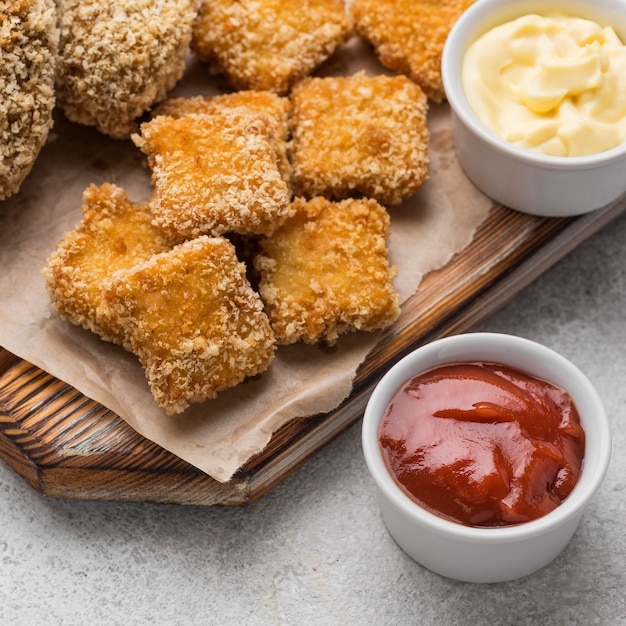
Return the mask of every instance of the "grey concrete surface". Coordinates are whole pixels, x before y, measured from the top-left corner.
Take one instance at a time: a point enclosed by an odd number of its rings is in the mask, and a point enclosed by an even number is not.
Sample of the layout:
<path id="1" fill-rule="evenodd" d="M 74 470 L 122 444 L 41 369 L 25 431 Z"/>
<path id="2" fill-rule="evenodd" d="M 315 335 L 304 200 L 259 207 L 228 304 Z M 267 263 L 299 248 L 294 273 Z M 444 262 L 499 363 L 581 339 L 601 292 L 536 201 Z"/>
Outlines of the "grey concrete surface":
<path id="1" fill-rule="evenodd" d="M 360 424 L 355 425 L 257 503 L 242 509 L 188 507 L 51 500 L 41 496 L 0 461 L 0 623 L 15 625 L 57 624 L 70 625 L 216 624 L 223 625 L 352 625 L 461 624 L 484 625 L 626 625 L 626 214 L 592 237 L 475 330 L 509 332 L 543 342 L 573 360 L 596 385 L 605 402 L 613 429 L 613 455 L 609 472 L 571 543 L 552 565 L 527 578 L 505 584 L 473 585 L 451 581 L 428 571 L 406 557 L 388 536 L 377 510 L 374 487 L 367 472 L 360 448 Z"/>

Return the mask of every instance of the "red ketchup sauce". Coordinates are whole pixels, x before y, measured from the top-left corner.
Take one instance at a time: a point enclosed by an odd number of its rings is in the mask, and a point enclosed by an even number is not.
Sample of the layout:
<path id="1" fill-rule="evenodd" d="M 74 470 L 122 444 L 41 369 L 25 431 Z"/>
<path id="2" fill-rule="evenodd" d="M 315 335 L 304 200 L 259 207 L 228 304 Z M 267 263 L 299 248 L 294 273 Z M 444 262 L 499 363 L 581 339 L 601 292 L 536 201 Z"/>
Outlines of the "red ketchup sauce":
<path id="1" fill-rule="evenodd" d="M 579 478 L 584 456 L 585 434 L 572 399 L 563 389 L 500 364 L 477 362 L 469 362 L 441 366 L 414 377 L 400 388 L 388 406 L 379 426 L 378 437 L 384 460 L 394 479 L 409 497 L 434 514 L 468 526 L 494 527 L 518 524 L 536 519 L 555 509 L 569 495 Z"/>

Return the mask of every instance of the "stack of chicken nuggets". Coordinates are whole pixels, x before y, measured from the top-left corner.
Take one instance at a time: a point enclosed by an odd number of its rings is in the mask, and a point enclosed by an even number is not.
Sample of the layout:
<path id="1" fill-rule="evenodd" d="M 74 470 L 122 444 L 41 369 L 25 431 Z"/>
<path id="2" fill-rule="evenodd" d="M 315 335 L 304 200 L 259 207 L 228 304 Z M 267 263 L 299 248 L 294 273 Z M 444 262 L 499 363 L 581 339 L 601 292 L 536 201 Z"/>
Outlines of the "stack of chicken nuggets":
<path id="1" fill-rule="evenodd" d="M 106 184 L 99 188 L 92 186 L 84 194 L 83 218 L 74 230 L 67 233 L 49 259 L 44 274 L 52 302 L 63 317 L 98 334 L 105 340 L 120 344 L 137 355 L 144 368 L 155 401 L 170 414 L 180 413 L 192 403 L 215 397 L 217 393 L 265 370 L 274 357 L 274 337 L 258 294 L 251 287 L 245 276 L 246 267 L 238 260 L 234 247 L 225 238 L 202 236 L 175 245 L 152 221 L 144 206 L 131 203 L 121 188 Z"/>
<path id="2" fill-rule="evenodd" d="M 348 77 L 306 78 L 292 90 L 291 155 L 294 189 L 299 196 L 292 203 L 295 213 L 272 236 L 260 240 L 261 251 L 254 262 L 261 276 L 259 288 L 279 344 L 289 344 L 297 341 L 334 343 L 341 334 L 356 330 L 376 330 L 389 326 L 399 315 L 398 297 L 392 286 L 396 268 L 390 267 L 386 242 L 389 234 L 389 216 L 383 205 L 399 203 L 413 194 L 429 176 L 428 133 L 426 124 L 427 100 L 421 89 L 405 77 L 369 77 L 361 73 Z"/>
<path id="3" fill-rule="evenodd" d="M 275 339 L 262 303 L 247 279 L 245 265 L 238 260 L 234 247 L 221 233 L 269 234 L 292 212 L 290 191 L 279 166 L 279 133 L 286 133 L 286 112 L 278 97 L 259 94 L 252 100 L 267 102 L 267 114 L 233 104 L 229 99 L 212 113 L 160 115 L 142 125 L 142 135 L 133 138 L 146 153 L 153 170 L 154 192 L 148 206 L 131 204 L 123 190 L 110 185 L 89 188 L 84 195 L 84 218 L 73 231 L 67 233 L 49 260 L 45 273 L 50 298 L 62 316 L 135 353 L 143 366 L 154 398 L 168 414 L 180 413 L 192 403 L 200 402 L 267 369 L 274 357 Z M 182 109 L 192 104 L 178 103 Z M 128 224 L 138 224 L 134 231 Z"/>
<path id="4" fill-rule="evenodd" d="M 265 89 L 252 88 L 231 69 L 233 82 L 247 86 L 244 90 L 213 97 L 172 97 L 159 105 L 131 138 L 147 158 L 154 188 L 148 205 L 133 205 L 121 189 L 111 185 L 86 190 L 83 221 L 63 239 L 44 272 L 52 302 L 64 317 L 137 354 L 157 403 L 169 414 L 176 414 L 268 369 L 278 346 L 297 342 L 334 344 L 346 332 L 379 330 L 390 326 L 399 316 L 398 296 L 393 284 L 397 269 L 391 265 L 387 244 L 391 222 L 386 206 L 399 204 L 418 190 L 429 176 L 427 98 L 421 88 L 404 76 L 303 77 L 301 69 Z M 343 3 L 323 0 L 310 2 L 315 20 L 341 5 L 340 16 L 345 16 Z M 283 18 L 295 5 L 267 0 L 257 4 Z M 245 28 L 254 30 L 246 2 L 237 3 Z M 146 244 L 141 248 L 130 238 L 126 224 L 139 222 L 136 233 Z M 241 76 L 253 75 L 255 66 L 243 54 Z M 225 11 L 226 2 L 205 3 L 206 10 Z M 334 47 L 343 35 L 329 39 Z"/>

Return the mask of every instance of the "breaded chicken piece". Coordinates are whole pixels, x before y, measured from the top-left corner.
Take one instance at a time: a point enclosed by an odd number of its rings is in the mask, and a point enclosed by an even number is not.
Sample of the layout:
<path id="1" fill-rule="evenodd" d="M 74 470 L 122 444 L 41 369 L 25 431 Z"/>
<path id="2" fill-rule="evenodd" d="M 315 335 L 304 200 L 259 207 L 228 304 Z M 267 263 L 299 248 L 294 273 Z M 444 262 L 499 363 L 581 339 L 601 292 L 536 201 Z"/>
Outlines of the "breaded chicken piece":
<path id="1" fill-rule="evenodd" d="M 441 57 L 445 41 L 450 30 L 458 18 L 476 0 L 353 0 L 351 7 L 357 32 L 372 44 L 382 64 L 395 72 L 406 74 L 420 86 L 429 98 L 435 102 L 442 102 L 445 97 L 441 76 Z"/>
<path id="2" fill-rule="evenodd" d="M 137 130 L 135 120 L 156 102 L 163 99 L 182 76 L 191 37 L 192 24 L 197 14 L 196 0 L 127 0 L 123 2 L 110 2 L 106 0 L 58 0 L 61 34 L 57 83 L 57 101 L 70 120 L 95 127 L 101 132 L 115 138 L 124 139 Z"/>
<path id="3" fill-rule="evenodd" d="M 389 265 L 387 245 L 390 219 L 387 211 L 373 199 L 349 199 L 337 203 L 318 196 L 310 201 L 299 198 L 294 201 L 295 215 L 270 237 L 260 240 L 261 251 L 255 259 L 255 266 L 261 276 L 259 289 L 278 344 L 290 344 L 299 341 L 310 343 L 323 341 L 333 345 L 341 334 L 357 330 L 370 331 L 387 327 L 399 316 L 398 296 L 392 285 L 396 270 Z"/>
<path id="4" fill-rule="evenodd" d="M 353 21 L 342 0 L 203 0 L 193 32 L 192 48 L 200 60 L 211 63 L 211 71 L 225 74 L 237 89 L 269 90 L 284 95 L 296 80 L 308 75 L 330 56 L 352 35 Z"/>
<path id="5" fill-rule="evenodd" d="M 130 267 L 154 254 L 170 249 L 170 245 L 162 231 L 151 224 L 152 217 L 146 205 L 139 205 L 130 201 L 125 191 L 119 187 L 106 183 L 99 187 L 91 184 L 83 194 L 83 218 L 74 230 L 67 232 L 49 259 L 43 273 L 46 279 L 46 287 L 52 303 L 63 317 L 75 324 L 91 330 L 107 341 L 123 344 L 123 330 L 117 326 L 103 305 L 103 294 L 108 281 L 116 270 Z"/>
<path id="6" fill-rule="evenodd" d="M 289 99 L 268 91 L 244 90 L 231 93 L 208 97 L 199 96 L 191 97 L 172 96 L 161 103 L 152 111 L 153 117 L 160 115 L 166 115 L 177 118 L 192 114 L 217 114 L 235 109 L 242 109 L 251 113 L 266 116 L 270 125 L 272 140 L 278 156 L 278 164 L 284 179 L 289 183 L 291 175 L 291 168 L 287 154 L 287 146 L 289 127 L 289 116 L 291 108 L 291 103 Z"/>
<path id="7" fill-rule="evenodd" d="M 269 234 L 279 226 L 290 213 L 291 193 L 278 168 L 276 152 L 272 144 L 271 127 L 266 118 L 234 110 L 220 115 L 189 115 L 177 119 L 167 116 L 159 116 L 141 125 L 141 136 L 133 135 L 133 140 L 147 156 L 155 190 L 150 204 L 156 223 L 172 237 L 189 238 L 204 234 L 216 235 L 228 232 L 243 234 Z"/>
<path id="8" fill-rule="evenodd" d="M 368 76 L 361 72 L 347 77 L 307 78 L 294 87 L 291 95 L 293 107 L 292 122 L 292 153 L 293 181 L 296 194 L 311 197 L 322 195 L 335 198 L 345 198 L 357 192 L 387 205 L 397 204 L 414 193 L 429 176 L 428 133 L 426 122 L 428 104 L 426 96 L 416 84 L 404 76 Z"/>
<path id="9" fill-rule="evenodd" d="M 56 25 L 56 8 L 53 0 L 0 0 L 0 201 L 18 192 L 21 184 L 29 173 L 47 138 L 53 124 L 52 113 L 55 104 L 54 85 L 55 58 L 57 51 L 59 33 Z"/>
<path id="10" fill-rule="evenodd" d="M 128 338 L 127 348 L 137 355 L 144 369 L 152 392 L 157 402 L 169 414 L 180 413 L 191 404 L 215 397 L 218 393 L 266 370 L 274 358 L 274 337 L 259 297 L 246 280 L 244 265 L 238 261 L 233 246 L 226 239 L 203 236 L 178 245 L 170 251 L 154 256 L 130 270 L 117 272 L 106 295 L 106 299 L 117 318 L 118 324 L 125 328 Z"/>

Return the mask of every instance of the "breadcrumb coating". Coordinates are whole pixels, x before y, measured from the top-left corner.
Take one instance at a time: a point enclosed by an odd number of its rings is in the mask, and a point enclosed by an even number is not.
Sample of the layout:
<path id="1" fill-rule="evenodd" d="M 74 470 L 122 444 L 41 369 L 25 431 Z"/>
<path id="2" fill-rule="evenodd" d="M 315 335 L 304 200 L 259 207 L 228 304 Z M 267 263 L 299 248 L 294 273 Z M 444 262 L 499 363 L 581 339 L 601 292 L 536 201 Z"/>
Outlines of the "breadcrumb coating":
<path id="1" fill-rule="evenodd" d="M 405 76 L 368 76 L 362 72 L 346 77 L 306 78 L 295 86 L 291 95 L 293 108 L 291 157 L 295 194 L 310 197 L 322 195 L 340 199 L 357 193 L 373 198 L 386 205 L 397 204 L 417 191 L 429 175 L 427 112 L 428 105 L 426 96 L 417 85 Z"/>
<path id="2" fill-rule="evenodd" d="M 0 201 L 18 192 L 23 181 L 30 172 L 39 153 L 46 141 L 53 124 L 52 113 L 55 103 L 54 85 L 55 65 L 59 34 L 56 24 L 56 8 L 53 0 L 0 0 Z"/>
<path id="3" fill-rule="evenodd" d="M 257 293 L 253 291 L 245 277 L 245 266 L 237 260 L 234 248 L 226 239 L 202 236 L 174 247 L 171 251 L 156 255 L 128 271 L 117 272 L 106 295 L 107 301 L 129 336 L 128 348 L 137 355 L 143 367 L 155 400 L 169 415 L 180 413 L 191 404 L 215 397 L 218 392 L 238 384 L 246 378 L 264 372 L 273 360 L 275 346 L 273 334 Z"/>
<path id="4" fill-rule="evenodd" d="M 260 253 L 255 259 L 255 266 L 261 276 L 259 289 L 278 344 L 289 344 L 301 341 L 308 343 L 323 341 L 333 345 L 341 334 L 357 330 L 370 331 L 387 327 L 399 316 L 398 296 L 392 284 L 397 269 L 389 266 L 387 243 L 390 220 L 387 211 L 373 199 L 349 199 L 336 203 L 320 196 L 309 201 L 299 198 L 294 201 L 295 215 L 270 237 L 260 240 Z"/>
<path id="5" fill-rule="evenodd" d="M 242 109 L 252 114 L 265 115 L 269 123 L 274 146 L 278 157 L 278 165 L 285 181 L 289 184 L 291 176 L 291 168 L 287 154 L 287 145 L 289 129 L 289 117 L 291 109 L 291 103 L 289 99 L 268 91 L 244 90 L 210 97 L 199 96 L 191 97 L 172 96 L 161 103 L 153 110 L 153 116 L 164 115 L 177 118 L 192 114 L 217 114 L 235 109 Z"/>
<path id="6" fill-rule="evenodd" d="M 353 0 L 351 6 L 357 32 L 371 42 L 382 64 L 395 72 L 406 74 L 419 85 L 431 100 L 438 103 L 444 101 L 445 97 L 441 76 L 441 57 L 445 41 L 450 30 L 458 18 L 476 0 Z"/>
<path id="7" fill-rule="evenodd" d="M 146 205 L 132 203 L 122 188 L 106 183 L 99 187 L 92 185 L 87 188 L 83 195 L 82 219 L 75 229 L 66 233 L 56 249 L 51 255 L 43 272 L 51 301 L 62 317 L 99 335 L 105 340 L 122 344 L 124 339 L 123 331 L 110 316 L 103 300 L 103 295 L 109 280 L 115 271 L 131 267 L 154 254 L 165 251 L 171 247 L 163 232 L 151 224 L 152 217 Z"/>
<path id="8" fill-rule="evenodd" d="M 296 80 L 308 75 L 349 39 L 353 31 L 353 22 L 343 0 L 203 0 L 194 28 L 192 48 L 200 60 L 211 63 L 211 71 L 226 74 L 236 89 L 270 90 L 284 95 Z"/>
<path id="9" fill-rule="evenodd" d="M 266 117 L 233 111 L 214 115 L 189 115 L 177 119 L 167 116 L 159 116 L 141 125 L 141 136 L 133 135 L 133 140 L 147 156 L 151 168 L 154 190 L 151 207 L 156 223 L 172 237 L 189 238 L 204 234 L 215 235 L 231 232 L 242 234 L 270 234 L 290 215 L 291 193 L 278 168 L 276 152 L 272 143 L 271 127 Z"/>
<path id="10" fill-rule="evenodd" d="M 122 2 L 110 2 L 106 0 L 58 0 L 61 33 L 57 85 L 57 101 L 70 120 L 97 128 L 101 132 L 115 138 L 124 139 L 137 129 L 135 121 L 156 102 L 163 99 L 183 74 L 190 41 L 193 21 L 197 14 L 196 0 L 126 0 Z"/>

